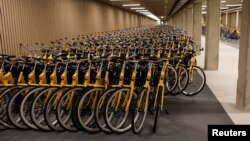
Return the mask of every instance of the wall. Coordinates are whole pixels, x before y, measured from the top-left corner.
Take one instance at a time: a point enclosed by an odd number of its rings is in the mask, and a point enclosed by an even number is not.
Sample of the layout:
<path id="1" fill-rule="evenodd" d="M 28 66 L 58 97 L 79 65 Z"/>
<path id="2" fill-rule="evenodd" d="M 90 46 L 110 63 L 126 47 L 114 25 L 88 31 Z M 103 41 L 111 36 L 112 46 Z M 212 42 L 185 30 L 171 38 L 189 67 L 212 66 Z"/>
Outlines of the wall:
<path id="1" fill-rule="evenodd" d="M 230 22 L 230 27 L 235 28 L 236 28 L 236 12 L 232 13 L 230 13 L 229 15 L 230 17 L 230 19 L 229 24 Z"/>
<path id="2" fill-rule="evenodd" d="M 19 43 L 29 44 L 34 45 L 35 42 L 42 43 L 66 37 L 75 37 L 79 35 L 92 33 L 94 32 L 107 31 L 132 27 L 136 27 L 155 24 L 155 21 L 143 16 L 120 9 L 96 0 L 0 0 L 0 28 L 1 40 L 0 38 L 1 46 L 0 53 L 13 54 L 18 54 L 19 50 Z"/>
<path id="3" fill-rule="evenodd" d="M 226 14 L 221 14 L 221 24 L 226 25 Z"/>

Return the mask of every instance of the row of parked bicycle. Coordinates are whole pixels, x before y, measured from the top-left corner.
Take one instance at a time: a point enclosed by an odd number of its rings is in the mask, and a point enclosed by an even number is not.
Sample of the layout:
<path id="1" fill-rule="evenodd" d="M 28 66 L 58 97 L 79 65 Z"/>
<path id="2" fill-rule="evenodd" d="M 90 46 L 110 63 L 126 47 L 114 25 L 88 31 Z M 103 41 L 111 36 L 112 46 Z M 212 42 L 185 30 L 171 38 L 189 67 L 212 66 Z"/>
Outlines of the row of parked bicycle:
<path id="1" fill-rule="evenodd" d="M 202 69 L 196 66 L 196 48 L 190 37 L 179 30 L 175 30 L 169 26 L 150 26 L 152 27 L 134 28 L 109 32 L 96 33 L 88 36 L 80 36 L 74 39 L 63 39 L 52 42 L 48 45 L 42 44 L 35 44 L 40 48 L 28 56 L 15 56 L 0 54 L 1 67 L 0 72 L 0 128 L 5 129 L 9 128 L 34 129 L 49 131 L 62 131 L 66 130 L 73 131 L 84 130 L 93 133 L 101 131 L 108 133 L 116 132 L 121 133 L 131 130 L 136 134 L 141 132 L 147 116 L 148 111 L 155 116 L 153 132 L 157 131 L 159 112 L 164 109 L 164 96 L 171 95 L 183 94 L 187 96 L 192 96 L 201 92 L 206 82 L 206 77 Z"/>
<path id="2" fill-rule="evenodd" d="M 239 43 L 240 35 L 239 29 L 238 31 L 236 28 L 232 28 L 228 26 L 222 25 L 220 25 L 220 36 L 221 40 L 232 43 Z"/>

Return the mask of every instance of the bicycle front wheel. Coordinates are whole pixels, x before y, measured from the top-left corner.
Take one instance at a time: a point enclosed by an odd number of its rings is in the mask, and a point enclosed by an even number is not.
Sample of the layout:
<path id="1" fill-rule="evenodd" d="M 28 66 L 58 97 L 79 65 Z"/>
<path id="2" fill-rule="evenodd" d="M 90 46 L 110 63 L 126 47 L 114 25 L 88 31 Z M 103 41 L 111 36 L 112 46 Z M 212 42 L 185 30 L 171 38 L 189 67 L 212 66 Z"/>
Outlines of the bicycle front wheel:
<path id="1" fill-rule="evenodd" d="M 159 118 L 161 104 L 162 92 L 162 87 L 160 87 L 158 91 L 158 96 L 154 98 L 157 98 L 157 101 L 155 109 L 155 116 L 153 129 L 153 133 L 156 133 L 159 121 L 158 122 Z"/>
<path id="2" fill-rule="evenodd" d="M 132 130 L 134 134 L 139 134 L 141 131 L 145 121 L 148 109 L 149 95 L 147 94 L 148 90 L 147 89 L 143 89 L 139 96 L 138 96 L 136 101 L 133 106 L 132 111 L 133 109 L 132 114 L 132 122 L 131 120 L 132 126 Z"/>
<path id="3" fill-rule="evenodd" d="M 193 96 L 201 92 L 203 89 L 205 85 L 206 81 L 206 77 L 204 72 L 201 68 L 197 66 L 193 66 L 192 68 L 188 68 L 189 76 L 189 82 L 187 86 L 183 92 L 184 95 L 189 96 Z"/>
<path id="4" fill-rule="evenodd" d="M 178 77 L 177 72 L 175 68 L 171 66 L 168 66 L 167 71 L 166 69 L 166 74 L 165 85 L 167 92 L 171 92 L 176 88 L 178 81 Z"/>
<path id="5" fill-rule="evenodd" d="M 126 104 L 128 104 L 128 100 L 131 95 L 130 94 L 131 89 L 129 88 L 122 88 L 117 90 L 110 96 L 110 97 L 107 102 L 107 104 L 105 108 L 105 121 L 109 128 L 114 132 L 119 133 L 123 133 L 131 129 L 131 115 L 129 115 L 130 105 L 134 102 L 137 95 L 134 91 L 133 93 L 132 96 L 131 104 L 129 105 Z M 126 111 L 126 106 L 129 106 L 129 109 L 127 110 Z"/>

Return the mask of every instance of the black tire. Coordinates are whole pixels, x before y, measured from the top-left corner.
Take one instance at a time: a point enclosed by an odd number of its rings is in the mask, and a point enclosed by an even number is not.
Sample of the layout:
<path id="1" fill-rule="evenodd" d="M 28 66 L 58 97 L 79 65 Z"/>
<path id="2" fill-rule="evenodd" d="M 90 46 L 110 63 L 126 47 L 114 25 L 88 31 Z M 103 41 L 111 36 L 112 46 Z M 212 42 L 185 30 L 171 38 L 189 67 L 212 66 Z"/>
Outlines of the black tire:
<path id="1" fill-rule="evenodd" d="M 126 93 L 130 91 L 130 88 L 122 88 L 117 90 L 110 96 L 110 97 L 107 102 L 107 104 L 105 108 L 105 120 L 106 124 L 113 132 L 118 133 L 122 133 L 126 132 L 130 130 L 132 126 L 131 125 L 131 119 L 132 117 L 129 110 L 130 110 L 131 107 L 126 111 L 125 110 L 126 107 L 119 107 L 117 112 L 114 107 L 110 106 L 112 105 L 112 101 L 114 97 L 119 95 L 119 93 L 123 95 L 120 96 L 123 96 L 121 100 L 126 97 Z M 134 96 L 133 98 L 135 98 L 138 96 L 134 91 Z M 133 101 L 135 100 L 133 99 L 131 100 L 131 104 L 128 106 L 131 106 Z M 117 106 L 122 106 L 121 104 L 122 102 Z M 125 92 L 125 93 L 122 92 L 126 91 Z"/>
<path id="2" fill-rule="evenodd" d="M 167 75 L 165 81 L 165 86 L 168 93 L 173 91 L 176 87 L 178 83 L 178 77 L 177 72 L 175 68 L 171 66 L 168 66 L 167 71 Z"/>
<path id="3" fill-rule="evenodd" d="M 105 117 L 105 106 L 107 103 L 108 97 L 110 97 L 110 95 L 118 88 L 112 88 L 108 89 L 103 92 L 98 100 L 97 105 L 96 103 L 94 115 L 96 123 L 100 130 L 106 133 L 112 133 L 112 132 L 107 126 L 105 122 L 104 115 Z"/>
<path id="4" fill-rule="evenodd" d="M 161 104 L 160 106 L 161 102 L 161 98 L 162 94 L 161 96 L 162 91 L 162 87 L 159 87 L 157 99 L 157 103 L 155 109 L 156 107 L 155 112 L 155 116 L 153 129 L 153 133 L 156 133 L 159 121 L 160 108 Z"/>
<path id="5" fill-rule="evenodd" d="M 178 66 L 180 67 L 176 70 L 178 75 L 178 87 L 177 87 L 169 94 L 176 95 L 182 93 L 183 89 L 184 91 L 188 84 L 189 77 L 187 69 L 183 66 Z"/>
<path id="6" fill-rule="evenodd" d="M 57 105 L 56 112 L 56 116 L 59 123 L 65 130 L 72 131 L 78 131 L 78 130 L 74 125 L 74 121 L 73 123 L 72 117 L 73 103 L 75 102 L 75 98 L 73 97 L 76 97 L 79 91 L 82 91 L 83 88 L 79 88 L 81 87 L 77 88 L 73 88 L 68 90 L 61 96 Z M 69 104 L 71 105 L 63 104 L 68 101 L 68 97 L 70 97 L 72 101 L 73 102 Z"/>
<path id="7" fill-rule="evenodd" d="M 28 129 L 28 125 L 27 127 L 21 118 L 20 115 L 20 107 L 21 103 L 23 100 L 26 94 L 30 91 L 34 89 L 34 87 L 24 87 L 20 89 L 19 88 L 18 92 L 13 95 L 10 100 L 8 104 L 7 110 L 7 114 L 10 121 L 15 127 L 23 129 Z"/>
<path id="8" fill-rule="evenodd" d="M 55 93 L 61 89 L 62 88 L 54 87 L 49 87 L 47 88 L 46 88 L 38 94 L 36 96 L 32 103 L 31 110 L 31 117 L 32 121 L 36 127 L 37 127 L 42 130 L 47 131 L 51 131 L 51 129 L 47 124 L 45 120 L 44 114 L 45 110 L 44 110 L 45 108 L 46 100 L 48 100 L 50 94 Z"/>
<path id="9" fill-rule="evenodd" d="M 135 134 L 139 134 L 141 131 L 145 121 L 148 109 L 148 107 L 149 103 L 146 103 L 146 101 L 149 102 L 149 95 L 147 95 L 147 89 L 143 89 L 139 95 L 136 101 L 133 106 L 132 111 L 132 121 L 131 119 L 132 127 L 132 132 Z"/>
<path id="10" fill-rule="evenodd" d="M 84 93 L 77 103 L 77 117 L 79 122 L 83 129 L 91 133 L 96 133 L 100 131 L 100 130 L 96 122 L 95 123 L 94 115 L 94 111 L 96 104 L 97 101 L 99 96 L 101 95 L 104 90 L 104 88 L 93 88 L 91 89 L 90 89 Z"/>
<path id="11" fill-rule="evenodd" d="M 0 113 L 1 115 L 2 113 L 3 112 L 5 107 L 4 105 L 4 101 L 3 99 L 2 101 L 0 97 Z M 0 130 L 4 130 L 8 128 L 2 125 L 3 122 L 0 118 Z M 0 87 L 0 94 L 4 92 L 7 88 L 8 87 Z"/>
<path id="12" fill-rule="evenodd" d="M 192 75 L 193 80 L 190 80 L 189 78 L 189 82 L 187 86 L 183 92 L 184 95 L 189 96 L 193 96 L 199 94 L 203 89 L 206 83 L 206 76 L 204 72 L 201 68 L 197 66 L 193 66 L 193 77 Z M 188 68 L 188 72 L 190 72 L 190 68 Z M 189 77 L 190 79 L 190 76 Z"/>
<path id="13" fill-rule="evenodd" d="M 46 88 L 43 87 L 37 87 L 33 89 L 28 92 L 23 99 L 20 106 L 20 116 L 25 125 L 30 128 L 34 129 L 38 129 L 38 128 L 33 122 L 31 118 L 31 110 L 32 104 L 35 98 L 35 96 L 43 90 Z"/>
<path id="14" fill-rule="evenodd" d="M 50 97 L 48 101 L 45 105 L 44 114 L 45 120 L 48 126 L 53 130 L 58 131 L 62 131 L 64 130 L 59 123 L 56 117 L 56 109 L 57 105 L 53 105 L 56 103 L 54 103 L 56 99 L 57 98 L 64 94 L 63 93 L 67 91 L 68 88 L 61 88 L 57 93 L 53 93 Z"/>
<path id="15" fill-rule="evenodd" d="M 7 128 L 15 128 L 15 127 L 10 121 L 7 115 L 7 110 L 8 104 L 11 98 L 18 90 L 22 88 L 23 87 L 17 86 L 12 86 L 14 87 L 9 87 L 3 91 L 0 95 L 1 107 L 0 122 L 0 124 L 6 127 Z"/>
<path id="16" fill-rule="evenodd" d="M 75 101 L 72 106 L 72 115 L 71 113 L 72 120 L 74 124 L 75 127 L 79 130 L 84 130 L 80 123 L 80 121 L 78 121 L 77 112 L 78 112 L 77 110 L 78 104 L 80 100 L 80 99 L 82 96 L 83 95 L 89 90 L 93 87 L 86 87 L 82 89 L 83 90 L 79 92 L 75 98 Z"/>

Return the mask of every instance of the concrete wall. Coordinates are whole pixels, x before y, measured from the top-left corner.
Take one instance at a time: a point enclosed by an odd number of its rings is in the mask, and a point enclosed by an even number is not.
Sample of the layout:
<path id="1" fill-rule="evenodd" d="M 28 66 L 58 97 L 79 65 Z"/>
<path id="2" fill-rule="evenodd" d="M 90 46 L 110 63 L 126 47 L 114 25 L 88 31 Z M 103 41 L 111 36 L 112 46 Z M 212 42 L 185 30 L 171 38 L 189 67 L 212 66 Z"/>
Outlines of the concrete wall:
<path id="1" fill-rule="evenodd" d="M 226 25 L 226 14 L 222 14 L 221 17 L 221 24 Z"/>
<path id="2" fill-rule="evenodd" d="M 19 43 L 32 44 L 32 45 L 36 42 L 47 42 L 58 39 L 66 37 L 75 37 L 78 35 L 87 34 L 95 32 L 107 31 L 132 27 L 137 27 L 145 25 L 150 25 L 155 24 L 155 21 L 143 16 L 120 9 L 112 6 L 105 3 L 99 2 L 96 0 L 0 0 L 0 32 L 1 36 L 0 40 L 1 44 L 0 49 L 0 53 L 14 54 L 18 54 L 18 49 Z"/>
<path id="3" fill-rule="evenodd" d="M 236 28 L 236 13 L 234 12 L 235 13 L 231 13 L 229 14 L 230 18 L 229 24 L 230 23 L 229 25 L 231 26 L 229 27 Z"/>
<path id="4" fill-rule="evenodd" d="M 236 27 L 236 18 L 237 12 L 228 13 L 228 20 L 227 18 L 228 21 L 227 26 L 231 27 L 232 28 L 238 28 L 236 29 L 240 30 L 241 22 L 241 11 L 239 11 L 238 23 L 238 27 Z M 221 24 L 226 25 L 226 15 L 227 14 L 223 13 L 221 15 Z M 204 17 L 206 16 L 204 15 L 203 15 Z"/>

